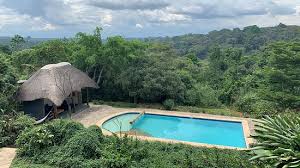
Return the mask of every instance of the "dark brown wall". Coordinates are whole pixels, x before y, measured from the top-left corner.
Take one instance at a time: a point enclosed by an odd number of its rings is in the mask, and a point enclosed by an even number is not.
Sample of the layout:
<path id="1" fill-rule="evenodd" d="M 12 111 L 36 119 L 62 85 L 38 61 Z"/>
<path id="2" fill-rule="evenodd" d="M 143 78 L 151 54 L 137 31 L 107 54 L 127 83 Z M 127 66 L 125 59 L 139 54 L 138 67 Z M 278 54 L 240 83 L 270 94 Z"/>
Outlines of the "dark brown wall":
<path id="1" fill-rule="evenodd" d="M 45 115 L 44 104 L 44 100 L 42 99 L 36 99 L 38 100 L 31 101 L 27 101 L 23 102 L 23 109 L 26 115 L 27 114 L 31 116 L 34 117 L 38 120 L 44 117 Z"/>

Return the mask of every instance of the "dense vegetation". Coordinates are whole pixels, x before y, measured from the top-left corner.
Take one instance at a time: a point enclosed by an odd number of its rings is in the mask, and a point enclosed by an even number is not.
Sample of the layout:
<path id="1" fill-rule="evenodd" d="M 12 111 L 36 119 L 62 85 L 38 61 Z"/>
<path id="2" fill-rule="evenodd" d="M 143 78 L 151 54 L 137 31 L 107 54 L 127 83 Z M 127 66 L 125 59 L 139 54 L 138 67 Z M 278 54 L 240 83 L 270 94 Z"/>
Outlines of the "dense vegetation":
<path id="1" fill-rule="evenodd" d="M 14 100 L 13 100 L 11 95 L 12 95 L 15 93 L 16 89 L 16 83 L 17 81 L 15 69 L 13 68 L 12 63 L 8 55 L 5 54 L 0 52 L 0 114 L 6 114 L 12 112 L 13 108 L 14 110 L 13 104 Z"/>
<path id="2" fill-rule="evenodd" d="M 10 53 L 5 49 L 1 55 L 1 62 L 8 72 L 0 72 L 6 75 L 5 80 L 0 87 L 13 87 L 15 80 L 14 76 L 20 79 L 26 79 L 39 68 L 46 64 L 67 61 L 88 74 L 99 84 L 100 89 L 92 91 L 93 98 L 110 101 L 126 101 L 136 103 L 162 103 L 169 106 L 173 106 L 170 102 L 179 105 L 205 107 L 215 107 L 226 106 L 235 108 L 247 115 L 255 116 L 270 115 L 286 111 L 298 111 L 300 103 L 300 85 L 299 81 L 300 69 L 300 59 L 299 26 L 287 26 L 281 25 L 270 28 L 259 28 L 255 26 L 247 27 L 242 30 L 237 29 L 229 30 L 214 31 L 206 35 L 189 35 L 195 40 L 206 41 L 199 37 L 205 36 L 210 41 L 204 46 L 208 46 L 206 59 L 199 59 L 194 53 L 178 52 L 179 46 L 184 47 L 188 50 L 189 46 L 181 45 L 169 45 L 169 42 L 145 42 L 138 40 L 127 40 L 118 36 L 108 38 L 104 43 L 101 38 L 101 28 L 96 28 L 94 34 L 78 33 L 73 39 L 53 40 L 44 42 L 27 49 L 22 49 L 27 42 L 20 36 L 16 36 L 11 40 Z M 200 46 L 187 42 L 192 39 L 174 37 L 174 41 L 191 44 L 195 49 Z M 227 45 L 227 40 L 233 37 L 234 45 Z M 11 94 L 10 89 L 5 89 L 4 97 Z M 247 46 L 253 46 L 252 42 L 260 47 L 251 47 L 247 50 Z M 256 43 L 254 39 L 258 40 L 264 43 Z M 277 40 L 285 40 L 287 41 L 273 42 Z M 242 37 L 238 41 L 236 37 Z M 0 102 L 4 102 L 2 97 Z"/>
<path id="3" fill-rule="evenodd" d="M 151 168 L 149 167 L 157 168 L 161 167 L 166 168 L 182 167 L 199 168 L 201 167 L 240 168 L 263 167 L 261 162 L 249 162 L 250 155 L 245 151 L 240 151 L 224 150 L 212 148 L 198 148 L 179 144 L 173 145 L 163 143 L 138 141 L 134 139 L 128 138 L 106 137 L 101 134 L 100 128 L 96 126 L 92 126 L 88 128 L 84 128 L 81 124 L 65 120 L 55 120 L 55 121 L 24 131 L 20 136 L 17 142 L 19 148 L 18 157 L 12 167 L 22 168 L 28 166 L 26 163 L 30 163 L 30 167 L 36 165 L 36 167 L 54 167 L 77 168 L 85 167 L 94 168 L 102 167 L 107 168 L 144 167 Z"/>
<path id="4" fill-rule="evenodd" d="M 19 114 L 14 116 L 8 115 L 1 115 L 0 118 L 0 147 L 11 146 L 15 146 L 15 142 L 20 133 L 24 130 L 27 129 L 33 128 L 35 121 L 34 119 L 26 115 Z"/>

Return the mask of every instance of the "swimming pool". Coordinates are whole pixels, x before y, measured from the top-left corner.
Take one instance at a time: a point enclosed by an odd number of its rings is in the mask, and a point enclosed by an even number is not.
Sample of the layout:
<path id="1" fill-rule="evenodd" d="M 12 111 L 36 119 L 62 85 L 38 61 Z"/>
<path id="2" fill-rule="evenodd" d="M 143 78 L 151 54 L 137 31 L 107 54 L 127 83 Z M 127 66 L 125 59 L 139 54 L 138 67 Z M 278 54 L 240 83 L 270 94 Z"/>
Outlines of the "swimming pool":
<path id="1" fill-rule="evenodd" d="M 134 120 L 140 113 L 127 113 L 120 115 L 116 116 L 104 122 L 101 126 L 105 129 L 115 133 L 120 132 L 125 132 L 134 130 L 143 134 L 151 137 L 182 141 L 208 144 L 242 148 L 246 148 L 247 147 L 244 136 L 243 127 L 241 122 L 216 120 L 184 117 L 163 115 L 153 114 L 144 114 L 139 118 L 132 124 L 129 123 Z"/>

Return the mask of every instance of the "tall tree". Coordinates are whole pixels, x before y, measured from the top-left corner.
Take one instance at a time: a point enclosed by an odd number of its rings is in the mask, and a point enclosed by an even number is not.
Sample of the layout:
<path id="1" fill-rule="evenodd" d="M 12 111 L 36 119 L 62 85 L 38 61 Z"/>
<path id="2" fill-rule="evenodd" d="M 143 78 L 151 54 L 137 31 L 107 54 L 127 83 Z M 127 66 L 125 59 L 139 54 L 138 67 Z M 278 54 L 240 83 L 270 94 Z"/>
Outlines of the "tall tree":
<path id="1" fill-rule="evenodd" d="M 7 55 L 0 53 L 0 114 L 8 114 L 12 112 L 15 108 L 14 104 L 15 105 L 13 97 L 14 94 L 16 89 L 16 84 L 17 80 L 15 70 L 14 70 L 12 65 L 11 62 L 7 56 Z"/>
<path id="2" fill-rule="evenodd" d="M 279 42 L 270 45 L 269 47 L 265 49 L 264 54 L 267 59 L 268 64 L 266 66 L 263 71 L 263 74 L 266 80 L 264 90 L 262 90 L 264 97 L 269 100 L 277 102 L 281 108 L 285 109 L 286 108 L 300 108 L 300 43 L 291 43 Z"/>
<path id="3" fill-rule="evenodd" d="M 25 43 L 25 41 L 23 37 L 19 35 L 15 35 L 12 39 L 11 38 L 10 45 L 12 49 L 12 51 L 16 51 L 21 50 L 23 46 Z"/>

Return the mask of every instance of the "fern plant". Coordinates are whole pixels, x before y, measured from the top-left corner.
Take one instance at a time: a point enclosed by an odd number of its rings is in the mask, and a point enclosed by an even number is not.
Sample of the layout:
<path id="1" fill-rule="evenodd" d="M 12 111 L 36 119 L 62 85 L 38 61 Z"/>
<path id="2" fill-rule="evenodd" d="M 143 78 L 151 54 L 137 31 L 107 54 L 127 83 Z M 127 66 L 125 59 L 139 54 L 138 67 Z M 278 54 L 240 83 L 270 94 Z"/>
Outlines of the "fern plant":
<path id="1" fill-rule="evenodd" d="M 264 119 L 256 120 L 255 133 L 256 134 L 252 136 L 258 141 L 251 150 L 256 155 L 249 160 L 261 159 L 259 160 L 269 160 L 274 163 L 274 166 L 280 168 L 285 168 L 300 167 L 300 117 L 292 117 L 294 118 L 283 116 L 277 116 L 273 118 L 267 116 Z"/>

